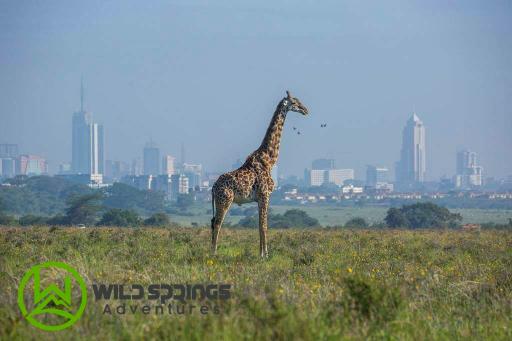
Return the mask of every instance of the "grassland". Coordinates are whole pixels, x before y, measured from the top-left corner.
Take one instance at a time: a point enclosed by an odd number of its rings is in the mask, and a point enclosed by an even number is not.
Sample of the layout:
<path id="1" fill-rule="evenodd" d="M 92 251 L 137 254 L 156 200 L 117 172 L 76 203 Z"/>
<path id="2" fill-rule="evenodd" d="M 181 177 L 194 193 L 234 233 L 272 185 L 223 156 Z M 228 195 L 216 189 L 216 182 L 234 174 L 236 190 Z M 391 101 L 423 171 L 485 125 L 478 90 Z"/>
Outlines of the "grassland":
<path id="1" fill-rule="evenodd" d="M 463 339 L 512 340 L 512 233 L 503 231 L 484 231 L 479 233 L 448 231 L 294 230 L 270 230 L 270 258 L 262 261 L 257 255 L 258 231 L 252 230 L 222 229 L 219 254 L 213 258 L 209 252 L 209 232 L 208 228 L 148 229 L 93 228 L 89 229 L 0 228 L 0 338 L 5 340 L 20 339 L 96 340 L 183 339 L 276 339 L 289 340 L 356 339 L 454 340 Z M 156 315 L 129 314 L 120 316 L 102 315 L 103 305 L 91 299 L 82 318 L 71 328 L 58 332 L 43 332 L 29 325 L 19 312 L 16 301 L 18 285 L 25 271 L 35 264 L 49 260 L 66 262 L 78 270 L 89 287 L 94 283 L 230 283 L 234 285 L 233 297 L 221 304 L 220 314 Z"/>
<path id="2" fill-rule="evenodd" d="M 322 226 L 338 226 L 345 223 L 353 217 L 364 217 L 370 224 L 383 221 L 386 215 L 388 207 L 377 207 L 373 206 L 361 207 L 347 207 L 323 205 L 302 205 L 298 206 L 276 205 L 272 205 L 273 213 L 281 214 L 290 209 L 294 208 L 298 208 L 305 211 L 311 216 L 317 219 Z M 500 224 L 507 223 L 509 218 L 512 218 L 512 211 L 503 209 L 467 209 L 450 209 L 452 212 L 461 214 L 463 218 L 463 223 L 481 223 L 492 222 Z M 194 222 L 200 225 L 205 225 L 209 223 L 211 218 L 211 213 L 207 213 L 207 210 L 211 209 L 211 204 L 198 204 L 190 210 L 191 215 L 187 216 L 181 215 L 171 215 L 172 220 L 184 226 L 189 226 Z M 226 221 L 233 223 L 237 223 L 243 216 L 235 215 L 228 215 Z M 244 205 L 243 208 L 251 207 L 249 205 Z"/>

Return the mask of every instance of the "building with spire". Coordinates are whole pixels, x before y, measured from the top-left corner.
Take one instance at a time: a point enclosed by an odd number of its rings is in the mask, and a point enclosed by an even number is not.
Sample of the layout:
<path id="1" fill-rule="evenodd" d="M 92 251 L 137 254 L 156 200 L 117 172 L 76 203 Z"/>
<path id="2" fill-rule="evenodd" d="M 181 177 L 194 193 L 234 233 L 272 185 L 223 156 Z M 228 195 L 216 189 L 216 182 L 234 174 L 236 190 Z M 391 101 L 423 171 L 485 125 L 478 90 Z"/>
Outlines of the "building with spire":
<path id="1" fill-rule="evenodd" d="M 103 126 L 92 121 L 92 114 L 84 109 L 84 91 L 83 80 L 81 80 L 80 97 L 80 111 L 73 113 L 72 124 L 72 161 L 71 168 L 73 174 L 87 174 L 98 179 L 104 171 L 104 133 Z"/>
<path id="2" fill-rule="evenodd" d="M 396 164 L 396 168 L 395 175 L 397 184 L 400 190 L 411 189 L 415 187 L 419 184 L 425 181 L 426 165 L 425 127 L 423 123 L 417 115 L 414 112 L 407 122 L 403 130 L 402 137 L 402 145 L 400 159 Z"/>

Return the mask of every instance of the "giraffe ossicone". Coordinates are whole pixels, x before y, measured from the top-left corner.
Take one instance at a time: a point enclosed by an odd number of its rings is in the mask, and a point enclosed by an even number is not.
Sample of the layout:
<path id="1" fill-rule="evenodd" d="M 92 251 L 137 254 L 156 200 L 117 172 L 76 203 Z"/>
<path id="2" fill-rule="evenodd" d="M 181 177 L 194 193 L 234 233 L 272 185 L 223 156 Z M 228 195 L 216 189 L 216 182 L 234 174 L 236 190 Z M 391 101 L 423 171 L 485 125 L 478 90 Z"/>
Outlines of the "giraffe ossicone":
<path id="1" fill-rule="evenodd" d="M 260 252 L 260 256 L 264 257 L 268 256 L 267 235 L 267 224 L 269 201 L 274 185 L 271 175 L 272 168 L 278 159 L 281 136 L 287 113 L 293 111 L 305 115 L 309 113 L 308 109 L 296 98 L 286 91 L 286 96 L 278 104 L 260 147 L 248 156 L 245 162 L 240 168 L 221 175 L 212 187 L 212 205 L 213 217 L 211 221 L 212 235 L 212 251 L 216 254 L 219 234 L 226 214 L 233 202 L 240 204 L 257 201 L 259 214 Z"/>

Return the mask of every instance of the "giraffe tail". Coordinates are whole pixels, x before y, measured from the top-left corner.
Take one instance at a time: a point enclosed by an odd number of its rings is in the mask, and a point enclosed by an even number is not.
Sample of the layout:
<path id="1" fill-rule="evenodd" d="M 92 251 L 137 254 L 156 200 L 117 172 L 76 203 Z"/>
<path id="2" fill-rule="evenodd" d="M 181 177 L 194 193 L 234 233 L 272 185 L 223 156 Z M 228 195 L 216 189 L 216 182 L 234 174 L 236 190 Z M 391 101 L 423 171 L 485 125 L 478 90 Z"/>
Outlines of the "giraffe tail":
<path id="1" fill-rule="evenodd" d="M 215 205 L 214 198 L 213 187 L 212 190 L 212 214 L 213 216 L 211 220 L 211 227 L 212 231 L 214 230 L 215 218 Z"/>

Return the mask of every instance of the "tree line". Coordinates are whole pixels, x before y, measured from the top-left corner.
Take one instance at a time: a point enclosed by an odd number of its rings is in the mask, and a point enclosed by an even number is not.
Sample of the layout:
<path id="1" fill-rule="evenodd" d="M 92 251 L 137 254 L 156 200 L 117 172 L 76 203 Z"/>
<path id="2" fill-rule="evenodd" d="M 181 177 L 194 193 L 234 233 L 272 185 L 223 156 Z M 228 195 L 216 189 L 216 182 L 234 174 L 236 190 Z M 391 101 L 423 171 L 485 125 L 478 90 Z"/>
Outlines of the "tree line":
<path id="1" fill-rule="evenodd" d="M 154 213 L 145 219 L 141 218 L 137 212 L 131 209 L 112 208 L 108 208 L 103 205 L 104 199 L 104 195 L 100 192 L 94 192 L 84 195 L 71 197 L 67 201 L 67 206 L 64 214 L 57 214 L 53 216 L 42 216 L 30 214 L 24 215 L 19 218 L 6 214 L 4 210 L 6 205 L 3 200 L 0 200 L 0 225 L 41 226 L 47 225 L 50 226 L 74 226 L 78 225 L 91 226 L 118 226 L 125 227 L 148 226 L 168 226 L 172 224 L 168 215 L 163 212 Z"/>
<path id="2" fill-rule="evenodd" d="M 51 216 L 61 214 L 68 208 L 70 199 L 82 196 L 91 195 L 98 192 L 102 195 L 102 206 L 109 208 L 116 208 L 135 211 L 140 214 L 147 215 L 163 211 L 165 207 L 165 197 L 162 192 L 154 191 L 144 191 L 122 183 L 116 183 L 103 189 L 92 189 L 85 185 L 77 184 L 59 177 L 40 176 L 34 177 L 18 176 L 4 181 L 4 186 L 0 186 L 0 199 L 4 204 L 4 211 L 20 216 L 25 215 Z"/>

